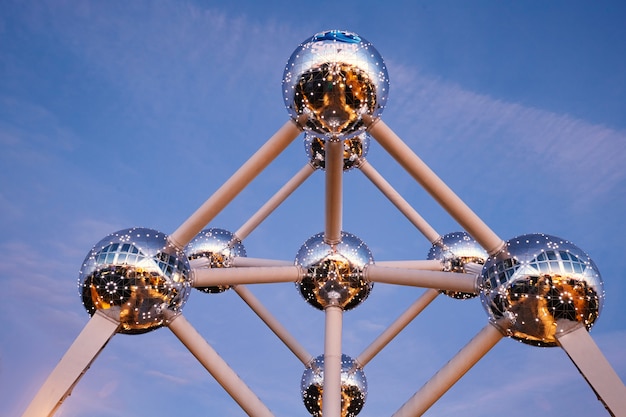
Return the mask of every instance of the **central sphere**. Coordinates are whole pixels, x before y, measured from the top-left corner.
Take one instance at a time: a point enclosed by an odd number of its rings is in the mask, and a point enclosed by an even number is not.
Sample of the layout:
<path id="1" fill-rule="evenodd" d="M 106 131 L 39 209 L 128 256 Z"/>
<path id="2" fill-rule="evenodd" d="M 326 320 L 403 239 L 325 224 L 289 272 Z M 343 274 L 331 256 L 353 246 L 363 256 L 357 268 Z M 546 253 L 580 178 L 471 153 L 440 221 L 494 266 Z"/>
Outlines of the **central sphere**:
<path id="1" fill-rule="evenodd" d="M 483 266 L 489 254 L 466 232 L 452 232 L 443 236 L 433 244 L 427 256 L 428 260 L 440 260 L 443 265 L 443 270 L 448 272 L 469 273 L 466 269 L 466 264 L 473 263 Z M 477 294 L 453 291 L 440 291 L 444 294 L 456 299 L 466 299 L 475 297 Z"/>
<path id="2" fill-rule="evenodd" d="M 542 234 L 528 234 L 509 240 L 501 251 L 487 260 L 483 268 L 481 280 L 481 301 L 491 319 L 509 317 L 513 323 L 509 331 L 511 337 L 528 344 L 538 346 L 557 346 L 557 324 L 563 321 L 584 324 L 589 331 L 600 313 L 604 296 L 602 280 L 594 262 L 586 253 L 570 242 L 553 236 Z"/>
<path id="3" fill-rule="evenodd" d="M 341 417 L 354 417 L 362 410 L 367 396 L 367 381 L 363 370 L 357 366 L 355 360 L 348 356 L 342 353 L 341 380 Z M 305 406 L 310 414 L 315 417 L 322 417 L 322 403 L 324 368 L 324 356 L 320 355 L 312 362 L 311 366 L 304 371 L 301 382 L 301 392 Z"/>
<path id="4" fill-rule="evenodd" d="M 293 53 L 288 61 L 284 72 L 282 84 L 285 104 L 294 121 L 304 114 L 307 118 L 304 128 L 329 138 L 345 139 L 358 134 L 366 129 L 362 117 L 367 114 L 373 118 L 379 117 L 386 103 L 389 86 L 387 69 L 381 56 L 371 43 L 354 33 L 338 30 L 333 30 L 319 33 L 305 40 Z"/>
<path id="5" fill-rule="evenodd" d="M 165 321 L 164 310 L 179 313 L 186 301 L 190 292 L 189 272 L 190 268 L 184 253 L 168 242 L 167 235 L 154 230 L 143 228 L 132 228 L 121 230 L 106 237 L 96 244 L 85 258 L 79 275 L 79 290 L 85 308 L 91 316 L 98 310 L 102 310 L 121 322 L 121 333 L 134 334 L 147 332 L 162 326 Z"/>
<path id="6" fill-rule="evenodd" d="M 355 167 L 362 157 L 364 159 L 368 152 L 370 139 L 366 133 L 362 133 L 357 136 L 343 140 L 343 170 L 347 171 Z M 304 142 L 305 150 L 311 164 L 316 168 L 324 170 L 326 167 L 326 155 L 325 151 L 327 142 L 327 139 L 318 135 L 306 133 Z"/>
<path id="7" fill-rule="evenodd" d="M 373 257 L 368 247 L 358 237 L 342 231 L 340 243 L 331 245 L 324 242 L 324 234 L 320 233 L 309 238 L 298 251 L 294 264 L 303 267 L 304 273 L 303 278 L 296 284 L 301 294 L 310 305 L 321 310 L 330 305 L 337 305 L 346 310 L 354 308 L 366 299 L 374 285 L 363 278 L 363 271 L 365 266 L 373 262 Z"/>
<path id="8" fill-rule="evenodd" d="M 215 228 L 209 228 L 201 231 L 185 248 L 185 252 L 191 264 L 196 263 L 204 264 L 203 267 L 212 268 L 221 268 L 230 266 L 234 257 L 246 257 L 246 252 L 244 246 L 231 232 L 223 229 Z M 199 290 L 206 293 L 220 293 L 225 291 L 231 287 L 225 285 L 201 287 L 195 287 Z"/>

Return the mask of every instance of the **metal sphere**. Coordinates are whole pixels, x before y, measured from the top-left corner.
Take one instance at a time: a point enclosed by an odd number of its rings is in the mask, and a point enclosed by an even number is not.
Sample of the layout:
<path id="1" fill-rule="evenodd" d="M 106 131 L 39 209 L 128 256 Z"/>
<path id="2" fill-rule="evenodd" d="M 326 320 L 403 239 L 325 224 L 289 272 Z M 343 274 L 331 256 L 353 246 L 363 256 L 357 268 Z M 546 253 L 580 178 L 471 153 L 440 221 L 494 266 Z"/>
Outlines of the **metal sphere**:
<path id="1" fill-rule="evenodd" d="M 389 87 L 389 81 L 386 66 L 381 56 L 371 43 L 354 33 L 338 30 L 323 31 L 303 41 L 293 53 L 287 63 L 284 73 L 282 83 L 284 102 L 292 118 L 297 120 L 302 114 L 308 118 L 304 128 L 329 138 L 345 139 L 358 134 L 365 130 L 363 116 L 379 117 L 386 103 Z"/>
<path id="2" fill-rule="evenodd" d="M 190 292 L 189 274 L 190 268 L 184 253 L 169 243 L 166 235 L 155 230 L 143 228 L 131 228 L 118 231 L 104 238 L 93 247 L 84 260 L 79 277 L 79 291 L 85 308 L 91 316 L 98 310 L 103 310 L 121 322 L 121 333 L 133 334 L 144 333 L 162 326 L 165 320 L 164 311 L 180 312 L 186 301 Z"/>
<path id="3" fill-rule="evenodd" d="M 205 261 L 205 267 L 212 268 L 221 268 L 230 266 L 234 257 L 246 257 L 246 252 L 244 246 L 232 233 L 226 230 L 217 228 L 209 228 L 200 232 L 185 248 L 185 253 L 191 263 L 195 260 L 201 260 Z M 225 291 L 230 288 L 227 284 L 218 286 L 200 287 L 195 287 L 199 290 L 206 293 L 220 293 Z"/>
<path id="4" fill-rule="evenodd" d="M 366 132 L 359 135 L 348 139 L 343 140 L 343 170 L 346 171 L 351 169 L 356 166 L 360 159 L 365 157 L 368 153 L 370 140 Z M 305 150 L 311 164 L 315 167 L 321 169 L 325 169 L 325 148 L 327 139 L 318 135 L 306 133 L 304 142 Z"/>
<path id="5" fill-rule="evenodd" d="M 507 316 L 515 323 L 510 330 L 510 336 L 524 343 L 539 346 L 556 346 L 557 322 L 564 321 L 582 323 L 589 331 L 601 311 L 604 296 L 603 285 L 598 269 L 591 258 L 579 248 L 570 242 L 553 236 L 542 234 L 527 234 L 509 240 L 502 251 L 486 260 L 481 279 L 481 301 L 492 320 Z"/>
<path id="6" fill-rule="evenodd" d="M 321 310 L 330 305 L 337 305 L 346 310 L 354 308 L 366 299 L 374 285 L 364 279 L 363 274 L 364 267 L 373 262 L 373 257 L 368 247 L 358 237 L 342 231 L 340 243 L 331 245 L 324 242 L 324 234 L 320 233 L 309 238 L 298 251 L 294 264 L 301 266 L 304 271 L 303 278 L 296 285 L 304 299 L 314 307 Z"/>
<path id="7" fill-rule="evenodd" d="M 427 256 L 428 260 L 439 260 L 442 262 L 444 271 L 463 273 L 468 273 L 465 267 L 468 263 L 483 265 L 488 257 L 487 253 L 470 235 L 465 232 L 452 232 L 443 236 L 433 244 Z M 444 294 L 456 299 L 466 299 L 475 297 L 478 294 L 450 291 L 440 291 Z"/>
<path id="8" fill-rule="evenodd" d="M 341 382 L 341 417 L 352 417 L 357 415 L 362 409 L 366 400 L 367 394 L 367 382 L 364 371 L 358 367 L 354 359 L 342 353 Z M 311 415 L 315 417 L 322 417 L 322 402 L 324 367 L 324 356 L 320 354 L 304 372 L 301 381 L 301 392 L 305 406 Z"/>

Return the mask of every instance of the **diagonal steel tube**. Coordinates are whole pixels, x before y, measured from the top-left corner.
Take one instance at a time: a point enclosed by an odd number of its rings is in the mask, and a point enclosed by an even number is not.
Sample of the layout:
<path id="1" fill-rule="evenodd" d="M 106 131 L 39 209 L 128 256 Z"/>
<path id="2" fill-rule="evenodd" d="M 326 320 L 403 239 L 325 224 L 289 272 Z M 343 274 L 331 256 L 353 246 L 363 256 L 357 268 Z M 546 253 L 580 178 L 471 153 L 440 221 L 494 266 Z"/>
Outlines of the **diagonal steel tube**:
<path id="1" fill-rule="evenodd" d="M 370 124 L 368 132 L 401 166 L 419 182 L 422 186 L 491 256 L 503 248 L 505 242 L 500 238 L 463 202 L 410 148 L 380 119 L 377 119 Z"/>
<path id="2" fill-rule="evenodd" d="M 207 200 L 177 229 L 169 237 L 169 241 L 175 246 L 182 249 L 229 203 L 301 133 L 301 129 L 293 120 L 289 120 L 251 157 Z"/>
<path id="3" fill-rule="evenodd" d="M 314 358 L 306 350 L 287 330 L 252 293 L 249 289 L 242 285 L 237 285 L 232 288 L 242 299 L 257 315 L 276 335 L 295 356 L 306 366 L 311 363 Z"/>
<path id="4" fill-rule="evenodd" d="M 617 417 L 626 417 L 626 387 L 600 350 L 583 324 L 560 320 L 557 323 L 557 341 L 570 358 L 574 364 L 612 416 Z"/>
<path id="5" fill-rule="evenodd" d="M 234 233 L 235 237 L 242 241 L 261 223 L 290 195 L 307 179 L 311 176 L 315 169 L 311 164 L 308 163 L 297 173 L 275 194 L 243 225 Z"/>
<path id="6" fill-rule="evenodd" d="M 273 417 L 272 413 L 208 343 L 202 337 L 186 319 L 184 316 L 171 313 L 168 319 L 168 327 L 215 379 L 239 405 L 249 416 L 256 417 Z"/>
<path id="7" fill-rule="evenodd" d="M 440 398 L 492 348 L 504 337 L 505 328 L 510 325 L 508 321 L 503 320 L 496 323 L 491 322 L 486 326 L 444 366 L 403 405 L 392 417 L 411 417 L 420 416 L 424 413 Z"/>
<path id="8" fill-rule="evenodd" d="M 419 314 L 438 296 L 439 291 L 434 289 L 428 289 L 380 335 L 357 357 L 356 361 L 360 369 L 364 367 L 392 340 Z"/>
<path id="9" fill-rule="evenodd" d="M 367 160 L 362 159 L 358 167 L 360 170 L 396 207 L 431 243 L 434 243 L 441 237 L 419 214 L 382 176 Z"/>
<path id="10" fill-rule="evenodd" d="M 42 386 L 21 417 L 47 417 L 52 416 L 65 399 L 71 392 L 73 388 L 108 342 L 121 326 L 119 321 L 109 317 L 100 310 L 97 310 L 67 351 Z"/>

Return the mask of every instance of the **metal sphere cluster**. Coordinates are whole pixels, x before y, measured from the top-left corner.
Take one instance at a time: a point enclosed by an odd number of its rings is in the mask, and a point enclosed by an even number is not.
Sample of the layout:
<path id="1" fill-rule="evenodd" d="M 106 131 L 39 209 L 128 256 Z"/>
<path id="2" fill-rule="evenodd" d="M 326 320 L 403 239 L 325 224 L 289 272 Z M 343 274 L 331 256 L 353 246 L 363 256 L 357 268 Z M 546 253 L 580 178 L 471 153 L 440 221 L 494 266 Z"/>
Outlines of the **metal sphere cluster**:
<path id="1" fill-rule="evenodd" d="M 214 268 L 221 268 L 230 266 L 234 257 L 246 257 L 246 250 L 240 240 L 236 238 L 232 232 L 218 228 L 209 228 L 201 231 L 185 248 L 185 253 L 191 264 L 197 263 L 199 267 Z M 220 293 L 225 291 L 231 287 L 225 285 L 201 287 L 195 287 L 199 290 L 206 293 Z"/>
<path id="2" fill-rule="evenodd" d="M 355 167 L 359 162 L 363 158 L 367 155 L 369 149 L 370 139 L 366 132 L 359 135 L 343 140 L 343 170 L 347 171 Z M 327 139 L 318 135 L 306 133 L 304 142 L 305 150 L 311 164 L 316 168 L 324 170 L 326 161 L 326 154 L 325 150 Z"/>
<path id="3" fill-rule="evenodd" d="M 428 260 L 439 260 L 442 262 L 444 271 L 450 272 L 467 273 L 471 272 L 466 269 L 466 265 L 470 263 L 480 265 L 484 265 L 489 254 L 466 232 L 453 232 L 442 236 L 433 244 L 427 256 Z M 466 299 L 475 297 L 477 294 L 463 292 L 447 291 L 440 291 L 444 294 L 456 299 Z"/>
<path id="4" fill-rule="evenodd" d="M 481 301 L 491 319 L 496 319 L 507 316 L 514 322 L 510 332 L 511 337 L 527 344 L 538 346 L 557 346 L 557 325 L 560 321 L 582 323 L 589 331 L 601 311 L 604 296 L 603 285 L 598 269 L 592 259 L 582 250 L 570 242 L 553 236 L 542 234 L 527 234 L 509 240 L 501 251 L 488 259 L 483 268 L 481 280 Z"/>
<path id="5" fill-rule="evenodd" d="M 354 417 L 362 410 L 367 396 L 367 382 L 364 371 L 358 367 L 354 359 L 342 353 L 341 376 L 341 417 Z M 320 354 L 304 372 L 301 381 L 301 393 L 306 408 L 313 417 L 322 417 L 322 402 L 324 367 L 324 356 Z"/>
<path id="6" fill-rule="evenodd" d="M 384 61 L 372 44 L 357 34 L 339 30 L 331 30 L 319 33 L 303 41 L 293 53 L 288 61 L 284 72 L 282 84 L 285 105 L 294 120 L 306 115 L 305 129 L 329 138 L 344 139 L 357 135 L 365 130 L 363 116 L 367 115 L 377 119 L 386 104 L 389 87 L 389 79 Z"/>
<path id="7" fill-rule="evenodd" d="M 85 308 L 91 316 L 99 309 L 121 321 L 121 333 L 133 334 L 144 333 L 162 326 L 165 320 L 164 312 L 168 310 L 175 313 L 179 312 L 184 305 L 190 292 L 189 274 L 190 270 L 188 261 L 184 253 L 169 243 L 166 235 L 155 230 L 143 228 L 131 228 L 118 231 L 104 238 L 93 247 L 84 260 L 79 277 L 79 291 Z"/>
<path id="8" fill-rule="evenodd" d="M 301 294 L 310 305 L 321 310 L 330 305 L 336 305 L 348 310 L 357 306 L 367 298 L 374 284 L 364 278 L 363 273 L 365 266 L 374 262 L 371 252 L 364 242 L 354 235 L 342 231 L 341 236 L 341 242 L 333 245 L 325 243 L 323 233 L 316 234 L 305 242 L 296 255 L 295 264 L 301 266 L 303 270 L 303 277 L 296 285 Z"/>

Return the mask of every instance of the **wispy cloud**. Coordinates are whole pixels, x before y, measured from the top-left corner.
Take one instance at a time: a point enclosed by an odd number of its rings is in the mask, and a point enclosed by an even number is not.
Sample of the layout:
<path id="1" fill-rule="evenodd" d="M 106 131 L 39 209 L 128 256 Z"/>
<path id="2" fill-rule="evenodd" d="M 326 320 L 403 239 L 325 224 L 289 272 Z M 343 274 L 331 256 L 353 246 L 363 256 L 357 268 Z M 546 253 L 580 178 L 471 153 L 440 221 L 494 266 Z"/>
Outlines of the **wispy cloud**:
<path id="1" fill-rule="evenodd" d="M 399 63 L 391 63 L 393 82 L 391 91 L 395 102 L 393 119 L 403 121 L 403 130 L 410 132 L 404 139 L 416 149 L 441 145 L 464 152 L 468 158 L 476 158 L 480 153 L 483 160 L 487 154 L 493 158 L 489 169 L 496 172 L 503 169 L 519 169 L 522 176 L 524 168 L 535 170 L 547 178 L 548 183 L 576 192 L 588 200 L 615 190 L 626 178 L 626 145 L 626 132 L 580 120 L 566 114 L 558 114 L 545 110 L 506 101 L 464 89 L 460 86 L 421 73 L 415 68 L 406 67 Z M 393 85 L 403 86 L 394 91 Z"/>

